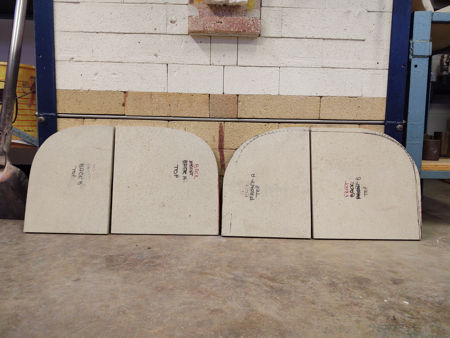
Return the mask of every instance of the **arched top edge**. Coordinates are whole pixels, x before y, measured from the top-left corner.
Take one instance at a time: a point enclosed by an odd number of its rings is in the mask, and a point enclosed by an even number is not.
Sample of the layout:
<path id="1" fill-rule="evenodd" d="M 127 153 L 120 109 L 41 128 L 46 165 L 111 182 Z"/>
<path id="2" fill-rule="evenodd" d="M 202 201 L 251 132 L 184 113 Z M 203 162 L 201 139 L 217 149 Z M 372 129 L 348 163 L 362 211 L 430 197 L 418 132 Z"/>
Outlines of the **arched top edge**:
<path id="1" fill-rule="evenodd" d="M 254 136 L 240 145 L 238 149 L 235 151 L 238 152 L 242 147 L 242 151 L 244 149 L 250 144 L 262 137 L 276 134 L 286 132 L 292 132 L 290 133 L 297 132 L 307 132 L 309 133 L 310 128 L 304 127 L 290 127 L 286 128 L 281 128 L 268 131 Z"/>
<path id="2" fill-rule="evenodd" d="M 128 129 L 150 130 L 159 131 L 190 137 L 198 141 L 203 145 L 208 148 L 213 156 L 214 156 L 214 154 L 211 147 L 204 139 L 193 133 L 180 129 L 171 128 L 165 127 L 141 126 L 116 126 L 116 131 L 117 131 Z"/>
<path id="3" fill-rule="evenodd" d="M 418 170 L 416 165 L 413 159 L 404 146 L 396 140 L 390 136 L 386 134 L 379 132 L 367 129 L 361 128 L 311 128 L 311 133 L 318 132 L 323 132 L 344 133 L 348 133 L 363 134 L 381 137 L 391 142 L 401 149 L 408 157 L 410 161 L 418 175 Z"/>
<path id="4" fill-rule="evenodd" d="M 49 137 L 40 147 L 39 150 L 44 149 L 49 145 L 58 140 L 62 137 L 73 134 L 77 133 L 77 132 L 82 130 L 87 132 L 90 131 L 97 129 L 98 130 L 105 130 L 109 129 L 112 133 L 114 131 L 114 127 L 110 126 L 78 126 L 74 127 L 68 128 L 57 132 Z"/>
<path id="5" fill-rule="evenodd" d="M 84 132 L 92 131 L 99 130 L 97 131 L 104 130 L 109 130 L 111 133 L 111 140 L 113 140 L 114 127 L 110 126 L 76 126 L 59 131 L 47 138 L 43 144 L 39 148 L 33 160 L 32 165 L 39 160 L 43 153 L 47 151 L 47 149 L 52 147 L 56 144 L 63 142 L 65 137 L 72 135 L 76 135 L 79 131 L 79 137 L 85 137 L 88 135 L 84 135 Z"/>
<path id="6" fill-rule="evenodd" d="M 231 170 L 228 170 L 230 166 L 238 160 L 246 148 L 256 141 L 263 137 L 283 133 L 292 133 L 297 132 L 306 133 L 309 135 L 310 128 L 306 127 L 289 127 L 283 128 L 276 129 L 259 134 L 251 138 L 242 144 L 236 149 L 231 158 L 228 165 L 224 176 L 227 176 L 227 173 Z"/>
<path id="7" fill-rule="evenodd" d="M 165 127 L 141 126 L 115 126 L 116 132 L 120 132 L 120 130 L 128 130 L 132 129 L 139 130 L 157 131 L 166 133 L 174 135 L 179 135 L 183 137 L 188 137 L 196 141 L 200 147 L 203 147 L 205 152 L 207 152 L 209 157 L 210 157 L 212 162 L 214 162 L 216 166 L 217 173 L 218 175 L 218 168 L 216 158 L 213 151 L 211 147 L 204 139 L 193 133 L 184 130 Z"/>

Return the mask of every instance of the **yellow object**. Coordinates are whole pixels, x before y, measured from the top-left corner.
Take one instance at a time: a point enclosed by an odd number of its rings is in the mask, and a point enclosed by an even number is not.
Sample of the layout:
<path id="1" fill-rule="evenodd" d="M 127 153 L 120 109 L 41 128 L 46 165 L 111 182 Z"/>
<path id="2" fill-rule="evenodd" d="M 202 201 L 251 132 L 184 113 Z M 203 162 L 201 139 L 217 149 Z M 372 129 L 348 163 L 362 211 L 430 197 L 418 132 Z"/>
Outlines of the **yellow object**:
<path id="1" fill-rule="evenodd" d="M 35 114 L 36 110 L 36 87 L 35 83 L 36 75 L 35 67 L 33 66 L 21 64 L 19 70 L 17 87 L 18 109 L 18 114 L 15 122 L 13 126 L 36 138 L 37 138 L 37 122 Z M 4 84 L 7 62 L 0 62 L 0 89 L 4 88 Z M 12 140 L 18 140 L 20 139 L 14 136 Z"/>
<path id="2" fill-rule="evenodd" d="M 248 10 L 254 9 L 255 8 L 256 0 L 248 0 L 247 7 Z"/>
<path id="3" fill-rule="evenodd" d="M 450 171 L 450 158 L 442 158 L 442 157 L 437 161 L 422 160 L 422 170 L 425 171 Z"/>

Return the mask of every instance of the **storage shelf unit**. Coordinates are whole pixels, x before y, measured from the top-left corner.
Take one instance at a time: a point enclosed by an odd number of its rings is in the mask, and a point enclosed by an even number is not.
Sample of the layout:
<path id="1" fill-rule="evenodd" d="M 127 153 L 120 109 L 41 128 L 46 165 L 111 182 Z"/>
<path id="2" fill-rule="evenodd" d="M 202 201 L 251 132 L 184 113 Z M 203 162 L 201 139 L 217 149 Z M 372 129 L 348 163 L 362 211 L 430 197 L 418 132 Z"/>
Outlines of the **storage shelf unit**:
<path id="1" fill-rule="evenodd" d="M 420 172 L 421 179 L 450 179 L 450 159 L 442 159 L 436 162 L 432 161 L 422 161 L 423 142 L 424 136 L 426 115 L 429 104 L 430 58 L 432 54 L 431 27 L 432 23 L 443 23 L 450 24 L 450 13 L 446 12 L 437 12 L 422 11 L 414 13 L 413 32 L 410 47 L 411 70 L 410 76 L 407 127 L 406 144 L 406 148 L 415 162 Z"/>

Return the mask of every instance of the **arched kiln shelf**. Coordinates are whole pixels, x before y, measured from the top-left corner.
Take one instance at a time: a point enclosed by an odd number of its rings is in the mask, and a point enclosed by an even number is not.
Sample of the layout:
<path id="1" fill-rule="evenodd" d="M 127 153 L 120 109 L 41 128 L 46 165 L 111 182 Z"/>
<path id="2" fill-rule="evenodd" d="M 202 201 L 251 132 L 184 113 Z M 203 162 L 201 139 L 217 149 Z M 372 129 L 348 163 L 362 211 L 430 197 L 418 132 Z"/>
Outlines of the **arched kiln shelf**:
<path id="1" fill-rule="evenodd" d="M 227 236 L 311 238 L 310 179 L 309 129 L 303 128 L 286 128 L 272 131 L 256 136 L 243 144 L 234 154 L 225 172 L 223 191 L 222 231 L 222 235 Z"/>
<path id="2" fill-rule="evenodd" d="M 111 233 L 148 234 L 218 235 L 218 213 L 219 207 L 217 162 L 211 149 L 203 140 L 191 133 L 167 128 L 145 127 L 116 127 L 115 154 Z"/>
<path id="3" fill-rule="evenodd" d="M 311 131 L 312 205 L 313 211 L 313 237 L 333 239 L 388 239 L 419 240 L 421 235 L 420 178 L 414 162 L 401 144 L 386 135 L 363 129 L 313 129 Z"/>
<path id="4" fill-rule="evenodd" d="M 109 232 L 114 132 L 114 127 L 98 126 L 85 126 L 67 129 L 51 136 L 39 149 L 33 161 L 30 176 L 25 217 L 24 232 L 30 232 L 105 234 Z"/>

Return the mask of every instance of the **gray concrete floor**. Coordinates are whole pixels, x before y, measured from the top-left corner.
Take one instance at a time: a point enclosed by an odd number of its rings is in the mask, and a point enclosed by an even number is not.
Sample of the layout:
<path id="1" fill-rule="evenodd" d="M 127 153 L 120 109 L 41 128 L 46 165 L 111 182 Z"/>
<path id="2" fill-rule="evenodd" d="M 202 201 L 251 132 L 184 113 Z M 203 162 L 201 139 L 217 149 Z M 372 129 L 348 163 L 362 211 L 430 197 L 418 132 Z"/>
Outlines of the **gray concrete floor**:
<path id="1" fill-rule="evenodd" d="M 69 336 L 240 336 L 324 336 L 450 336 L 450 185 L 437 181 L 426 181 L 423 208 L 423 240 L 419 242 L 393 241 L 331 241 L 169 236 L 133 236 L 117 235 L 99 236 L 22 234 L 23 221 L 0 221 L 0 336 L 32 337 Z"/>

